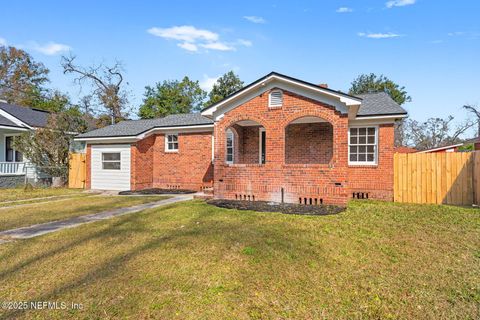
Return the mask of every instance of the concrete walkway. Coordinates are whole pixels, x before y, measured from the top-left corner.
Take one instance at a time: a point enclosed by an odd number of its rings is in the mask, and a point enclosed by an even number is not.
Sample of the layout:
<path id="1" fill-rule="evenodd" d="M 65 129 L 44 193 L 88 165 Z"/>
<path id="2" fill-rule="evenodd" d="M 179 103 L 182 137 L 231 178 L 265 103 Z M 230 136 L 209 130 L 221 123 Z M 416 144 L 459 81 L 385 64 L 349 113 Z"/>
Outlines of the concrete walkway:
<path id="1" fill-rule="evenodd" d="M 68 228 L 72 228 L 83 224 L 107 219 L 144 210 L 158 207 L 174 203 L 193 199 L 193 195 L 176 195 L 171 198 L 149 203 L 123 208 L 121 208 L 105 211 L 99 213 L 75 217 L 63 220 L 55 221 L 14 229 L 4 231 L 0 232 L 0 240 L 0 244 L 17 239 L 27 239 Z"/>

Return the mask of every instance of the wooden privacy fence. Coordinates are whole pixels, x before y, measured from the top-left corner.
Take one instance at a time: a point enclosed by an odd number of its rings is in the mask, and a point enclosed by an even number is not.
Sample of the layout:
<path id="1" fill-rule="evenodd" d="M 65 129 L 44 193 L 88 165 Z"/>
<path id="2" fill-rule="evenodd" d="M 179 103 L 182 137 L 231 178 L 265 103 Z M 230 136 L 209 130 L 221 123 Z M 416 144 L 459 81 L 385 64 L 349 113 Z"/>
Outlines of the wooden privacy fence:
<path id="1" fill-rule="evenodd" d="M 86 172 L 86 155 L 79 153 L 71 153 L 69 156 L 69 178 L 68 180 L 69 184 L 69 188 L 85 188 Z"/>
<path id="2" fill-rule="evenodd" d="M 480 152 L 450 152 L 448 153 L 421 153 L 399 154 L 394 154 L 394 201 L 399 202 L 442 204 L 463 205 L 480 204 Z"/>

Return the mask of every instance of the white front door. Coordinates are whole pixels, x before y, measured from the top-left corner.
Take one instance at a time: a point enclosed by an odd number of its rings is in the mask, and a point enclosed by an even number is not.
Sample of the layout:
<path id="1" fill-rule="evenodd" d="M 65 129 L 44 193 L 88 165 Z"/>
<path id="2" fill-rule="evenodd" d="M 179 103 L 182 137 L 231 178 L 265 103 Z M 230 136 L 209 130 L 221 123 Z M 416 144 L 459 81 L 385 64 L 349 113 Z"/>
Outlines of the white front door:
<path id="1" fill-rule="evenodd" d="M 130 176 L 131 158 L 130 145 L 92 145 L 91 150 L 91 189 L 108 190 L 117 190 L 119 191 L 130 190 Z"/>

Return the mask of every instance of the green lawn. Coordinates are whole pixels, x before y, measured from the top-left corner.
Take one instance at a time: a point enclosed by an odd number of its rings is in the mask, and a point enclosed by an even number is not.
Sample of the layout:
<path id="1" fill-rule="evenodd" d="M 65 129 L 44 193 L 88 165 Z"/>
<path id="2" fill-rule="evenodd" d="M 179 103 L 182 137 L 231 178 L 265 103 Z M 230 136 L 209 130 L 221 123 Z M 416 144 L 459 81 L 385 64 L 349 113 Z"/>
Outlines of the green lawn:
<path id="1" fill-rule="evenodd" d="M 39 198 L 57 196 L 69 195 L 78 194 L 84 191 L 80 189 L 54 188 L 37 188 L 30 190 L 26 190 L 22 188 L 14 188 L 12 189 L 0 189 L 0 203 L 8 201 L 14 201 L 26 199 Z"/>
<path id="2" fill-rule="evenodd" d="M 479 210 L 445 206 L 409 205 L 375 202 L 352 202 L 347 211 L 338 215 L 313 217 L 217 209 L 197 200 L 159 208 L 95 223 L 28 240 L 0 245 L 0 301 L 55 301 L 84 304 L 82 310 L 4 311 L 3 318 L 70 319 L 312 319 L 478 319 L 480 315 L 480 215 Z"/>
<path id="3" fill-rule="evenodd" d="M 81 196 L 72 196 L 74 197 L 54 201 L 9 208 L 0 208 L 0 231 L 51 221 L 64 219 L 72 217 L 91 214 L 115 208 L 132 206 L 144 203 L 165 199 L 168 197 L 162 196 L 89 196 L 86 193 Z"/>

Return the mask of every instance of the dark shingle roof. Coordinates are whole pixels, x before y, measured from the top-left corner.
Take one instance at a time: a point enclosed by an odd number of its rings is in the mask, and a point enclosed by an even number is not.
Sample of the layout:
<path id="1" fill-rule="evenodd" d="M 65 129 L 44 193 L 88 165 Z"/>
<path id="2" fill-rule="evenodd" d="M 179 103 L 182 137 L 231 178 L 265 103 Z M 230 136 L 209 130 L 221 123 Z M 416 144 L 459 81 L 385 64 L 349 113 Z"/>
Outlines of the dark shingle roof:
<path id="1" fill-rule="evenodd" d="M 201 125 L 213 124 L 212 120 L 197 113 L 183 114 L 170 115 L 163 118 L 125 121 L 109 126 L 78 135 L 77 138 L 90 138 L 135 136 L 154 128 Z M 362 94 L 356 96 L 362 99 L 362 103 L 358 112 L 358 116 L 389 115 L 406 114 L 406 111 L 395 102 L 391 98 L 388 94 L 382 92 L 380 93 Z"/>
<path id="2" fill-rule="evenodd" d="M 6 103 L 0 101 L 0 109 L 1 109 L 20 120 L 29 125 L 33 127 L 45 127 L 47 123 L 50 113 L 46 111 L 19 106 Z"/>
<path id="3" fill-rule="evenodd" d="M 377 93 L 360 94 L 356 96 L 362 99 L 362 103 L 358 111 L 357 116 L 361 117 L 364 116 L 387 115 L 406 114 L 406 110 L 396 103 L 387 93 L 383 92 L 379 92 Z"/>
<path id="4" fill-rule="evenodd" d="M 16 124 L 10 120 L 0 115 L 0 126 L 4 126 L 13 127 L 21 128 L 22 127 Z"/>
<path id="5" fill-rule="evenodd" d="M 77 138 L 113 137 L 128 136 L 135 136 L 154 128 L 201 125 L 213 124 L 213 121 L 197 113 L 192 113 L 190 114 L 183 114 L 169 115 L 163 118 L 138 120 L 123 121 L 119 123 L 78 135 Z"/>

